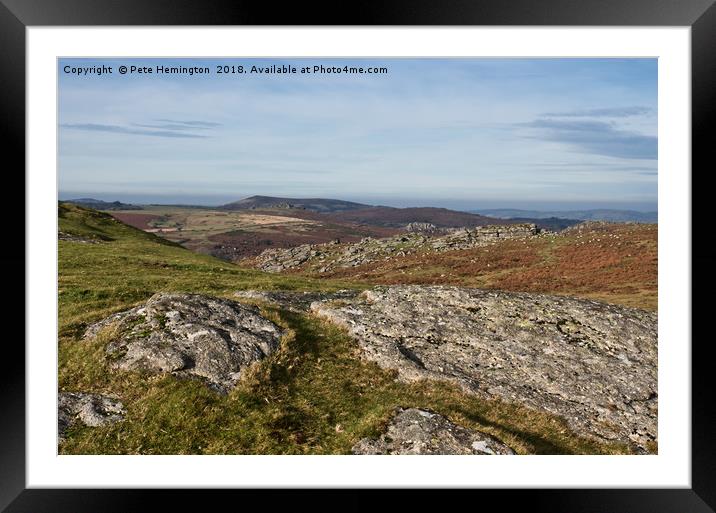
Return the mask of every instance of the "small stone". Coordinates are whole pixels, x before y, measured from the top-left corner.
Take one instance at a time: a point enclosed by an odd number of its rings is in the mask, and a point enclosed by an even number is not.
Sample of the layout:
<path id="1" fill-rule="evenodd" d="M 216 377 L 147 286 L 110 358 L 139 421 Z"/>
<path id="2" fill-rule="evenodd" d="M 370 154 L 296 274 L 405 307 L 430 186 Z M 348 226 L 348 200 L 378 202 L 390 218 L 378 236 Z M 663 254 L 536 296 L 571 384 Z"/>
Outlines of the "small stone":
<path id="1" fill-rule="evenodd" d="M 515 454 L 511 448 L 487 434 L 458 426 L 439 414 L 416 408 L 398 409 L 389 424 L 386 431 L 377 439 L 364 438 L 353 446 L 351 453 L 365 455 L 379 455 L 383 454 L 402 455 L 410 454 L 421 455 L 504 455 Z"/>
<path id="2" fill-rule="evenodd" d="M 64 441 L 68 429 L 78 422 L 91 427 L 97 427 L 123 420 L 125 412 L 123 404 L 118 400 L 105 395 L 76 392 L 71 393 L 61 392 L 58 396 L 58 434 L 60 443 Z"/>

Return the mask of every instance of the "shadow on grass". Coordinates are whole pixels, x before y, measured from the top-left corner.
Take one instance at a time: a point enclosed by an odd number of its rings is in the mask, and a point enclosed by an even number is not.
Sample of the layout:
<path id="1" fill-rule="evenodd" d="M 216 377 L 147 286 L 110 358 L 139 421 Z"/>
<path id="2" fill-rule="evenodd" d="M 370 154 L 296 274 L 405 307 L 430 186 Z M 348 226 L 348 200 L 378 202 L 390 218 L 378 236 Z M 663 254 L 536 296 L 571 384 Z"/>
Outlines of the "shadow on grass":
<path id="1" fill-rule="evenodd" d="M 538 432 L 518 428 L 490 420 L 482 415 L 476 414 L 460 407 L 458 411 L 471 421 L 484 426 L 490 426 L 502 432 L 506 432 L 519 439 L 524 441 L 532 447 L 535 454 L 565 455 L 576 454 L 598 454 L 602 452 L 595 444 L 592 450 L 586 450 L 576 451 L 567 444 L 548 438 L 543 434 Z M 582 443 L 587 447 L 591 446 L 590 441 L 584 440 Z M 560 422 L 566 430 L 566 424 Z"/>
<path id="2" fill-rule="evenodd" d="M 146 378 L 130 373 L 105 372 L 103 341 L 68 341 L 61 346 L 60 381 L 64 389 L 117 393 L 129 411 L 125 422 L 102 428 L 82 429 L 72 435 L 62 452 L 83 454 L 349 454 L 352 447 L 360 438 L 379 436 L 397 407 L 414 407 L 430 409 L 472 429 L 482 430 L 504 441 L 521 453 L 554 454 L 609 453 L 608 447 L 586 441 L 565 429 L 562 421 L 553 417 L 495 401 L 487 401 L 464 393 L 457 386 L 438 382 L 401 383 L 395 380 L 396 372 L 379 368 L 375 363 L 362 360 L 357 343 L 344 330 L 310 315 L 265 305 L 264 312 L 291 331 L 279 350 L 257 365 L 251 375 L 227 396 L 217 396 L 199 383 L 177 380 L 171 376 Z"/>
<path id="3" fill-rule="evenodd" d="M 319 406 L 327 424 L 341 420 L 341 409 L 345 422 L 357 424 L 353 432 L 355 442 L 362 436 L 374 436 L 382 430 L 395 408 L 411 406 L 430 409 L 449 417 L 462 417 L 480 429 L 485 429 L 496 436 L 516 440 L 532 454 L 593 454 L 619 452 L 630 452 L 625 448 L 597 443 L 571 433 L 563 419 L 496 400 L 487 400 L 467 395 L 455 385 L 426 381 L 416 385 L 395 382 L 396 373 L 379 368 L 376 364 L 359 360 L 357 344 L 342 329 L 328 325 L 315 317 L 286 310 L 275 309 L 280 318 L 296 333 L 289 350 L 296 363 L 290 369 L 275 363 L 271 365 L 270 380 L 273 387 L 284 386 L 291 399 L 295 401 L 306 400 Z M 315 410 L 291 407 L 272 424 L 279 429 L 303 433 L 306 424 L 315 424 Z M 370 415 L 374 421 L 362 424 L 359 419 Z M 531 422 L 536 426 L 533 430 L 528 427 Z M 319 404 L 327 398 L 332 400 Z"/>

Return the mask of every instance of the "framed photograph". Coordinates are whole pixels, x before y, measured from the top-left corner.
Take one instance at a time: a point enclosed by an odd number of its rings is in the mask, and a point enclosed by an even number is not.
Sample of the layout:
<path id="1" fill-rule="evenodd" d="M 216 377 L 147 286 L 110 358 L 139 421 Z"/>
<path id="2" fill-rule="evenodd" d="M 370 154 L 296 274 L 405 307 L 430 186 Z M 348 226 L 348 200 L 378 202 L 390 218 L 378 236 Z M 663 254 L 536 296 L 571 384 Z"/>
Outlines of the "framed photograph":
<path id="1" fill-rule="evenodd" d="M 707 318 L 708 299 L 692 300 L 692 275 L 701 268 L 694 286 L 712 290 L 705 208 L 707 187 L 693 187 L 694 168 L 712 154 L 716 10 L 711 1 L 549 2 L 457 2 L 439 10 L 426 2 L 388 2 L 344 19 L 317 6 L 273 12 L 256 4 L 4 1 L 0 7 L 6 152 L 24 169 L 26 261 L 9 256 L 10 266 L 25 266 L 25 347 L 17 350 L 4 378 L 0 506 L 7 511 L 128 511 L 154 496 L 172 507 L 195 507 L 214 492 L 244 498 L 260 488 L 340 489 L 354 501 L 374 489 L 462 489 L 501 501 L 508 495 L 539 511 L 713 511 L 716 500 L 708 358 L 691 320 Z"/>

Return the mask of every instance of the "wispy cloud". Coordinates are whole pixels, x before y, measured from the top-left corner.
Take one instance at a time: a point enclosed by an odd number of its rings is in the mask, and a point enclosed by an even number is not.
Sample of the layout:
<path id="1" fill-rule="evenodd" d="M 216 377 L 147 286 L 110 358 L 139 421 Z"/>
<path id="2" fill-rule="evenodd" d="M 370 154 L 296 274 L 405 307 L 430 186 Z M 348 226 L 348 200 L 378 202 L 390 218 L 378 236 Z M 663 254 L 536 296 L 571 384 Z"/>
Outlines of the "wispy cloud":
<path id="1" fill-rule="evenodd" d="M 174 193 L 245 195 L 364 197 L 400 195 L 409 205 L 408 197 L 445 198 L 466 203 L 520 198 L 534 200 L 656 201 L 656 176 L 640 175 L 656 168 L 656 136 L 657 59 L 430 59 L 326 59 L 326 65 L 387 65 L 389 75 L 330 75 L 263 76 L 228 82 L 223 77 L 137 76 L 131 80 L 115 75 L 85 78 L 60 73 L 58 122 L 66 124 L 60 129 L 59 176 L 61 190 L 146 193 L 148 189 Z M 316 63 L 315 60 L 255 59 L 255 65 Z M 106 61 L 65 59 L 59 65 L 95 65 Z M 546 122 L 610 122 L 606 125 L 547 125 Z M 186 59 L 185 65 L 212 65 L 220 61 Z M 147 59 L 136 64 L 154 66 L 162 60 Z M 533 126 L 517 125 L 542 119 Z M 119 177 L 126 183 L 113 185 Z"/>
<path id="2" fill-rule="evenodd" d="M 142 128 L 163 130 L 176 131 L 206 130 L 209 127 L 192 126 L 179 124 L 165 123 L 132 123 L 131 126 L 136 127 Z"/>
<path id="3" fill-rule="evenodd" d="M 221 123 L 203 121 L 191 120 L 181 120 L 163 119 L 159 119 L 156 121 L 178 125 L 200 128 L 212 128 L 221 126 Z"/>
<path id="4" fill-rule="evenodd" d="M 616 129 L 612 124 L 598 121 L 569 121 L 549 119 L 539 119 L 528 123 L 522 123 L 521 126 L 536 130 L 537 138 L 569 144 L 578 148 L 584 152 L 604 156 L 629 159 L 644 159 L 653 160 L 657 159 L 657 137 Z"/>
<path id="5" fill-rule="evenodd" d="M 645 115 L 651 113 L 652 109 L 648 107 L 638 106 L 629 106 L 627 107 L 603 108 L 597 109 L 577 110 L 562 112 L 552 112 L 543 114 L 544 117 L 604 117 L 619 118 Z"/>
<path id="6" fill-rule="evenodd" d="M 104 124 L 92 123 L 65 123 L 60 125 L 63 128 L 95 132 L 105 132 L 155 137 L 176 138 L 205 138 L 208 136 L 169 129 L 155 129 L 163 127 L 157 126 L 135 124 L 131 126 L 125 126 Z M 132 128 L 132 126 L 152 128 L 154 129 L 138 128 Z"/>

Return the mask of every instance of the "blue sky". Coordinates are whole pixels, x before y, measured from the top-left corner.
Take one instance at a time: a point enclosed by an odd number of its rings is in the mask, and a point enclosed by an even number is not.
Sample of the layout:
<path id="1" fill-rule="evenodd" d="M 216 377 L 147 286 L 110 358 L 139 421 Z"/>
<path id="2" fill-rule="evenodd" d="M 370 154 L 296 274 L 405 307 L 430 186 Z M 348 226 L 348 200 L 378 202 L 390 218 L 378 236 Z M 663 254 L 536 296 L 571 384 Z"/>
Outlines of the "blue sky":
<path id="1" fill-rule="evenodd" d="M 657 209 L 657 61 L 651 59 L 221 59 L 60 59 L 59 64 L 59 187 L 61 200 L 81 196 L 137 202 L 219 204 L 255 194 L 295 197 L 329 197 L 396 206 L 442 206 L 452 208 L 614 208 Z M 213 71 L 217 64 L 256 66 L 289 64 L 295 66 L 385 66 L 389 74 L 268 74 L 218 75 Z M 211 75 L 117 74 L 119 65 L 210 66 Z M 113 66 L 114 74 L 76 76 L 62 71 L 67 67 Z"/>

